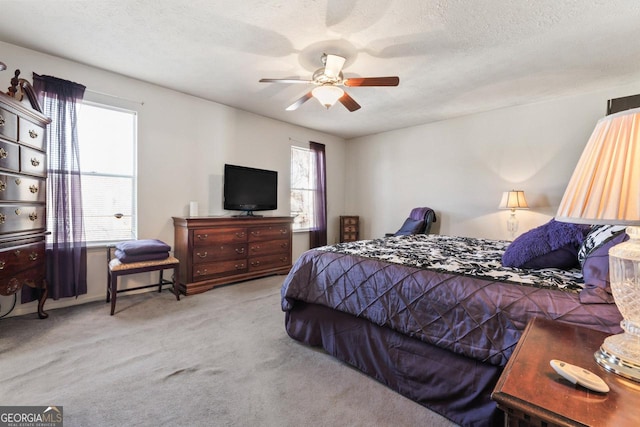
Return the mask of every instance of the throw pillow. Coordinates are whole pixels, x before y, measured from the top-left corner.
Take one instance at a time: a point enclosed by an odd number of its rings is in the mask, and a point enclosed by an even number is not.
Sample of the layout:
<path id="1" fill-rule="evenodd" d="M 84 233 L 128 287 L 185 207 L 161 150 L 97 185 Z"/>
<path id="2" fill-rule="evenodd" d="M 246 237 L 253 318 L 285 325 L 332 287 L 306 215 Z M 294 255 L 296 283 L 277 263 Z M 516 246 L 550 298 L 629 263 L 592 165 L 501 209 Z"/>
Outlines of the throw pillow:
<path id="1" fill-rule="evenodd" d="M 577 259 L 577 247 L 573 244 L 568 244 L 558 249 L 534 258 L 526 262 L 522 266 L 522 268 L 533 269 L 558 268 L 568 270 L 579 266 Z"/>
<path id="2" fill-rule="evenodd" d="M 420 233 L 424 227 L 424 220 L 416 220 L 409 218 L 407 218 L 400 229 L 395 234 L 395 236 L 405 235 L 409 235 L 413 234 Z"/>
<path id="3" fill-rule="evenodd" d="M 611 294 L 609 272 L 609 257 L 608 253 L 610 248 L 629 239 L 629 236 L 623 231 L 617 232 L 601 243 L 596 247 L 592 248 L 584 261 L 582 268 L 583 278 L 585 285 L 579 296 L 581 303 L 615 303 Z"/>
<path id="4" fill-rule="evenodd" d="M 625 226 L 613 225 L 594 225 L 584 240 L 578 251 L 578 261 L 582 267 L 588 255 L 617 234 L 622 233 L 626 228 Z"/>
<path id="5" fill-rule="evenodd" d="M 528 231 L 517 238 L 508 246 L 502 257 L 502 264 L 507 267 L 528 268 L 524 265 L 535 265 L 535 268 L 571 268 L 577 264 L 577 256 L 572 260 L 567 261 L 567 253 L 572 254 L 579 246 L 590 229 L 590 226 L 560 222 L 551 219 L 548 223 Z"/>

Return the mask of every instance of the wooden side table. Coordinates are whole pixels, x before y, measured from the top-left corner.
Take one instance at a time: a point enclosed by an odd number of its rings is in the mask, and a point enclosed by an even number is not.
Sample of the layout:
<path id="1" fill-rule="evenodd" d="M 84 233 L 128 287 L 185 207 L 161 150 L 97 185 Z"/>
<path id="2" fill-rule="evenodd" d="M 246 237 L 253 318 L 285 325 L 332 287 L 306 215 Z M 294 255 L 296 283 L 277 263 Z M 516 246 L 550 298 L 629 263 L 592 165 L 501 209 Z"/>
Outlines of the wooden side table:
<path id="1" fill-rule="evenodd" d="M 585 328 L 539 318 L 535 318 L 530 321 L 506 366 L 492 394 L 492 398 L 505 413 L 505 426 L 606 426 L 619 427 L 640 425 L 640 383 L 636 383 L 604 370 L 596 363 L 593 355 L 608 334 Z M 569 382 L 558 375 L 548 363 L 553 359 L 558 359 L 587 369 L 599 376 L 608 384 L 611 390 L 605 394 L 594 392 Z"/>

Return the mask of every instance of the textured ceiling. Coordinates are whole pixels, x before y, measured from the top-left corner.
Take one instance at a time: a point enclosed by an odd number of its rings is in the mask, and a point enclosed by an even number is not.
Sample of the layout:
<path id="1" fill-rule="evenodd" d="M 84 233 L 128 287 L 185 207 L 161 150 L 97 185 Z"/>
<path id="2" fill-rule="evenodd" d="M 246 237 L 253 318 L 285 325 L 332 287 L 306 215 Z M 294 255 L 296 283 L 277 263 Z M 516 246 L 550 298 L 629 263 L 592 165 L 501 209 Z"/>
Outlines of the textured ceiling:
<path id="1" fill-rule="evenodd" d="M 229 1 L 201 0 L 45 0 L 23 1 L 0 0 L 0 39 L 5 42 L 108 70 L 265 116 L 349 138 L 514 105 L 529 103 L 613 84 L 626 84 L 640 79 L 640 0 L 288 0 L 251 0 Z M 346 89 L 363 108 L 351 114 L 339 103 L 328 110 L 312 99 L 296 111 L 289 112 L 284 109 L 311 88 L 304 85 L 258 83 L 259 78 L 310 77 L 319 66 L 322 52 L 345 55 L 344 77 L 397 75 L 401 78 L 399 87 L 358 87 Z"/>

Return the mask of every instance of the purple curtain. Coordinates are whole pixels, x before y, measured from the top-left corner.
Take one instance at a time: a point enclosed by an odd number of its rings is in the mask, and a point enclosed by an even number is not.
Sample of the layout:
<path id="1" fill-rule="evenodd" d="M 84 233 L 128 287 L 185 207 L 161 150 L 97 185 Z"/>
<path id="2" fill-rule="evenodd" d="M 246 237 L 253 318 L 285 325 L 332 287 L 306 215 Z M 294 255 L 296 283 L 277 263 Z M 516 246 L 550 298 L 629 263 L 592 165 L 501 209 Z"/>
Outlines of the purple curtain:
<path id="1" fill-rule="evenodd" d="M 35 90 L 45 115 L 52 119 L 45 135 L 47 145 L 48 165 L 47 194 L 48 194 L 47 213 L 51 235 L 47 245 L 47 278 L 50 296 L 54 299 L 72 297 L 87 293 L 87 255 L 83 224 L 77 126 L 77 104 L 83 100 L 85 86 L 72 82 L 49 76 L 41 76 L 34 73 L 33 77 Z"/>
<path id="2" fill-rule="evenodd" d="M 309 142 L 315 165 L 315 182 L 313 188 L 315 189 L 313 201 L 314 205 L 314 226 L 310 233 L 310 248 L 327 245 L 327 219 L 326 184 L 326 166 L 325 145 L 314 142 Z"/>

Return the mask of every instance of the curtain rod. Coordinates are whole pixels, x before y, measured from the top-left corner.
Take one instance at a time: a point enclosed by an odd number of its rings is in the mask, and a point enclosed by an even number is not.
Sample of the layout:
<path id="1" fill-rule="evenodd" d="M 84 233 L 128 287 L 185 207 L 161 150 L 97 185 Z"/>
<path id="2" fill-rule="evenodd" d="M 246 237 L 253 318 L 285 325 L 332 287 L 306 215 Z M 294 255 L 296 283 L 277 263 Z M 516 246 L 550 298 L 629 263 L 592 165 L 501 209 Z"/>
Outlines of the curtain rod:
<path id="1" fill-rule="evenodd" d="M 144 101 L 142 101 L 134 100 L 114 95 L 86 88 L 85 91 L 90 92 L 97 95 L 104 96 L 125 101 L 135 103 L 137 104 L 144 105 Z"/>

